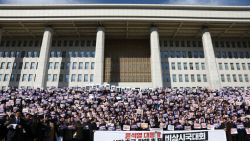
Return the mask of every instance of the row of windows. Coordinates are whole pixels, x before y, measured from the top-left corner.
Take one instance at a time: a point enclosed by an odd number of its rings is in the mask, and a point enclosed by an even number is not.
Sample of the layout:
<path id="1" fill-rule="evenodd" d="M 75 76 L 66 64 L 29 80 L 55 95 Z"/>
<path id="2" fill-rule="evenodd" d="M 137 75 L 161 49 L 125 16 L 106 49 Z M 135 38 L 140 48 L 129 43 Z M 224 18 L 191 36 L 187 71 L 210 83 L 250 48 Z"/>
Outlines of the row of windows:
<path id="1" fill-rule="evenodd" d="M 95 51 L 67 51 L 69 52 L 63 51 L 51 51 L 50 53 L 50 57 L 52 58 L 56 57 L 55 58 L 61 57 L 63 58 L 70 57 L 95 57 Z M 30 58 L 35 58 L 39 57 L 40 53 L 39 51 L 0 51 L 0 57 L 5 58 L 25 58 L 23 57 Z"/>
<path id="2" fill-rule="evenodd" d="M 171 65 L 171 69 L 174 70 L 204 70 L 206 69 L 205 64 L 206 63 L 201 63 L 197 62 L 193 63 L 193 62 L 188 63 L 186 62 L 180 63 L 182 62 L 172 62 Z M 165 70 L 169 70 L 169 63 L 162 63 L 162 69 Z"/>
<path id="3" fill-rule="evenodd" d="M 202 51 L 162 51 L 161 53 L 161 57 L 164 58 L 204 58 L 204 52 Z M 63 57 L 63 58 L 70 57 L 95 57 L 95 51 L 67 51 L 69 52 L 63 51 L 51 51 L 50 53 L 50 57 L 54 58 Z M 7 58 L 25 58 L 23 57 L 30 58 L 34 58 L 39 57 L 40 53 L 39 51 L 0 51 L 0 57 Z M 216 51 L 216 57 L 219 58 L 250 58 L 250 56 L 249 52 L 241 52 L 233 51 L 235 52 L 229 51 Z"/>
<path id="4" fill-rule="evenodd" d="M 95 63 L 93 62 L 78 62 L 80 63 L 75 62 L 69 63 L 71 62 L 65 63 L 66 62 L 61 62 L 61 64 L 58 62 L 49 62 L 48 64 L 48 68 L 51 69 L 71 69 L 69 68 L 76 69 L 89 69 L 89 68 L 93 70 L 95 65 Z M 29 70 L 37 69 L 38 65 L 38 62 L 27 62 L 23 63 L 23 62 L 18 63 L 6 62 L 1 62 L 0 65 L 0 69 L 31 69 Z M 72 67 L 71 65 L 72 63 Z"/>
<path id="5" fill-rule="evenodd" d="M 68 46 L 73 47 L 71 46 L 78 47 L 95 47 L 96 43 L 96 41 L 94 40 L 53 40 L 52 42 L 52 46 L 60 47 L 64 46 Z M 198 41 L 192 40 L 194 41 L 186 40 L 161 40 L 160 42 L 160 46 L 163 47 L 202 47 L 202 41 Z M 28 40 L 11 40 L 13 41 L 8 40 L 6 41 L 2 41 L 0 44 L 0 46 L 5 47 L 36 47 L 40 46 L 41 42 L 37 40 L 33 41 L 35 40 L 26 41 Z M 229 47 L 236 48 L 245 48 L 250 47 L 250 42 L 244 41 L 214 41 L 213 43 L 215 47 L 219 47 L 224 48 L 224 47 L 231 48 Z"/>
<path id="6" fill-rule="evenodd" d="M 164 58 L 204 58 L 204 52 L 202 51 L 161 51 L 161 57 Z M 216 51 L 216 53 L 215 53 L 217 58 L 250 58 L 250 56 L 249 52 L 245 51 L 245 52 L 240 51 L 242 52 L 234 51 L 235 52 L 229 51 Z"/>
<path id="7" fill-rule="evenodd" d="M 15 40 L 9 41 L 11 40 L 3 41 L 5 40 L 1 41 L 0 46 L 3 47 L 38 47 L 39 45 L 39 48 L 41 43 L 39 42 L 41 41 L 35 40 L 36 41 L 32 40 L 29 41 L 25 40 Z"/>
<path id="8" fill-rule="evenodd" d="M 192 40 L 194 41 L 188 40 L 164 40 L 160 41 L 160 46 L 163 47 L 202 47 L 203 45 L 202 46 L 202 41 L 198 41 Z M 214 47 L 219 48 L 219 47 L 222 48 L 226 47 L 229 48 L 245 48 L 249 47 L 250 49 L 250 41 L 246 42 L 248 41 L 214 41 L 213 44 Z"/>
<path id="9" fill-rule="evenodd" d="M 202 47 L 202 43 L 201 41 L 197 41 L 193 40 L 194 41 L 187 40 L 189 41 L 181 40 L 182 41 L 178 40 L 162 40 L 164 41 L 160 41 L 160 47 Z"/>
<path id="10" fill-rule="evenodd" d="M 39 51 L 0 51 L 0 57 L 7 58 L 23 58 L 25 57 L 30 58 L 34 58 L 39 57 L 40 53 Z"/>
<path id="11" fill-rule="evenodd" d="M 14 82 L 14 81 L 19 82 L 21 79 L 21 82 L 35 82 L 36 76 L 36 74 L 22 74 L 22 76 L 19 74 L 10 74 L 12 75 L 6 74 L 0 74 L 0 81 L 9 82 L 7 81 Z M 89 82 L 93 82 L 94 76 L 94 74 L 83 74 L 85 75 L 80 74 L 76 75 L 76 74 L 67 75 L 69 74 L 63 75 L 65 74 L 60 74 L 59 77 L 59 82 Z M 58 74 L 48 74 L 48 82 L 57 82 L 58 80 Z"/>
<path id="12" fill-rule="evenodd" d="M 204 52 L 202 51 L 162 51 L 161 53 L 161 57 L 164 58 L 204 58 Z M 50 53 L 50 57 L 52 58 L 56 58 L 63 57 L 61 58 L 72 57 L 95 57 L 95 51 L 67 51 L 69 52 L 63 51 L 51 51 Z M 39 51 L 0 51 L 0 57 L 7 58 L 25 58 L 23 57 L 30 58 L 34 58 L 39 57 L 40 53 Z M 250 58 L 249 52 L 236 52 L 227 51 L 229 52 L 223 51 L 216 51 L 216 57 L 219 58 Z"/>
<path id="13" fill-rule="evenodd" d="M 207 75 L 205 74 L 195 74 L 197 75 L 193 74 L 189 75 L 190 74 L 172 74 L 172 82 L 207 82 Z M 169 82 L 169 76 L 168 76 L 166 77 L 165 77 L 164 81 Z"/>
<path id="14" fill-rule="evenodd" d="M 235 52 L 231 51 L 216 51 L 215 55 L 216 55 L 217 58 L 250 58 L 249 52 L 245 51 L 246 52 L 241 52 L 233 51 Z"/>
<path id="15" fill-rule="evenodd" d="M 204 58 L 204 52 L 202 51 L 162 51 L 161 53 L 161 57 L 164 58 L 170 58 L 168 57 L 175 58 Z M 69 52 L 63 51 L 51 51 L 50 53 L 50 57 L 56 57 L 54 58 L 61 57 L 65 58 L 68 57 L 95 57 L 95 51 L 67 51 Z M 40 53 L 39 51 L 0 51 L 0 57 L 7 58 L 13 58 L 11 57 L 18 58 L 25 58 L 23 57 L 32 58 L 39 57 Z M 229 52 L 223 51 L 216 51 L 216 57 L 219 58 L 250 58 L 249 52 L 236 52 L 227 51 Z"/>
<path id="16" fill-rule="evenodd" d="M 94 40 L 53 40 L 52 42 L 52 46 L 55 47 L 64 47 L 62 46 L 66 47 L 64 46 L 75 47 L 95 47 L 96 45 L 96 41 Z"/>
<path id="17" fill-rule="evenodd" d="M 8 81 L 12 82 L 14 81 L 19 82 L 21 80 L 23 82 L 34 82 L 36 78 L 36 75 L 34 74 L 23 74 L 22 76 L 19 74 L 10 74 L 12 75 L 6 74 L 0 74 L 0 81 L 8 82 Z"/>
<path id="18" fill-rule="evenodd" d="M 195 80 L 195 75 L 193 74 L 190 75 L 190 78 L 188 74 L 181 74 L 175 75 L 177 74 L 172 74 L 172 82 L 207 82 L 207 78 L 206 74 L 197 74 Z M 71 74 L 71 77 L 69 78 L 70 75 L 66 74 L 67 75 L 60 74 L 59 77 L 59 82 L 69 82 L 69 80 L 72 82 L 82 82 L 82 80 L 85 82 L 93 82 L 94 75 L 93 74 L 87 75 L 89 74 L 83 74 L 85 75 L 80 74 L 76 75 L 77 74 Z M 243 74 L 245 75 L 240 74 L 236 75 L 236 74 L 229 75 L 231 74 L 221 74 L 221 82 L 244 82 L 249 82 L 249 79 L 248 74 Z M 20 80 L 20 74 L 10 74 L 12 75 L 6 74 L 0 74 L 0 81 L 15 81 L 19 82 Z M 27 82 L 35 81 L 36 75 L 34 74 L 23 74 L 21 80 L 22 82 L 29 81 Z M 57 82 L 58 80 L 58 74 L 48 74 L 48 81 L 51 82 Z M 164 81 L 169 82 L 169 76 L 168 76 L 166 77 L 165 77 Z M 238 75 L 238 80 L 237 78 Z M 177 78 L 178 76 L 178 80 Z"/>
<path id="19" fill-rule="evenodd" d="M 221 63 L 218 63 L 219 67 L 219 70 L 230 70 L 228 69 L 233 70 L 248 70 L 246 69 L 250 70 L 250 63 L 245 64 L 247 63 L 223 63 L 225 64 Z"/>
<path id="20" fill-rule="evenodd" d="M 249 82 L 249 79 L 248 74 L 237 74 L 239 75 L 234 74 L 230 75 L 231 74 L 221 74 L 220 78 L 221 76 L 221 82 L 245 82 L 243 81 L 248 82 Z M 238 76 L 238 80 L 237 78 Z"/>
<path id="21" fill-rule="evenodd" d="M 82 62 L 78 62 L 80 63 L 74 62 L 69 63 L 71 62 L 64 63 L 66 62 L 61 62 L 61 64 L 58 62 L 49 62 L 48 67 L 48 69 L 60 69 L 58 68 L 63 69 L 67 69 L 67 70 L 71 68 L 71 69 L 75 70 L 73 69 L 84 69 L 82 68 L 86 69 L 90 69 L 89 68 L 93 70 L 95 65 L 95 63 L 93 62 L 84 62 L 86 63 Z"/>
<path id="22" fill-rule="evenodd" d="M 250 41 L 246 42 L 248 41 L 214 41 L 213 44 L 214 47 L 219 48 L 219 47 L 222 48 L 226 48 L 224 47 L 229 48 L 245 48 L 249 47 L 250 49 Z"/>
<path id="23" fill-rule="evenodd" d="M 71 46 L 78 47 L 95 47 L 96 41 L 94 40 L 80 40 L 82 41 L 78 40 L 53 40 L 52 42 L 52 46 L 61 47 L 65 46 L 64 47 L 68 46 L 73 47 Z M 3 47 L 39 47 L 41 46 L 41 42 L 37 40 L 33 41 L 35 40 L 29 40 L 31 41 L 25 40 L 8 40 L 6 41 L 1 41 L 0 46 Z"/>
<path id="24" fill-rule="evenodd" d="M 95 51 L 67 51 L 69 52 L 64 51 L 60 52 L 62 51 L 51 51 L 50 53 L 50 57 L 53 58 L 57 58 L 61 57 L 64 58 L 69 57 L 67 58 L 74 57 L 95 57 Z"/>
<path id="25" fill-rule="evenodd" d="M 161 57 L 164 58 L 204 58 L 204 52 L 202 51 L 161 51 Z"/>
<path id="26" fill-rule="evenodd" d="M 93 82 L 94 76 L 94 74 L 83 74 L 85 75 L 79 74 L 74 74 L 68 75 L 70 74 L 63 75 L 65 74 L 60 74 L 59 77 L 59 82 Z M 58 74 L 48 74 L 48 82 L 58 82 Z"/>
<path id="27" fill-rule="evenodd" d="M 38 62 L 24 62 L 26 63 L 21 62 L 17 63 L 7 62 L 1 62 L 0 67 L 0 69 L 23 69 L 21 68 L 26 69 L 32 69 L 30 70 L 34 69 L 37 69 L 38 65 Z"/>

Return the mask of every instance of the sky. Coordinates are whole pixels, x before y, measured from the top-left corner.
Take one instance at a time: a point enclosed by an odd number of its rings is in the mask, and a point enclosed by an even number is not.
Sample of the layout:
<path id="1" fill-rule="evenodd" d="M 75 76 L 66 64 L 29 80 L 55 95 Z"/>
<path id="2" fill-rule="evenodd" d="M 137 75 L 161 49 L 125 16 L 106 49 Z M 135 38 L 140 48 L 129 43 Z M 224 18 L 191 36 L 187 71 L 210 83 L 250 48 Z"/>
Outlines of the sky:
<path id="1" fill-rule="evenodd" d="M 228 5 L 232 6 L 233 5 L 250 6 L 250 0 L 0 0 L 0 4 L 78 4 L 78 3 L 82 4 L 86 3 L 91 4 L 102 4 L 119 3 L 130 4 L 171 4 L 190 5 Z"/>

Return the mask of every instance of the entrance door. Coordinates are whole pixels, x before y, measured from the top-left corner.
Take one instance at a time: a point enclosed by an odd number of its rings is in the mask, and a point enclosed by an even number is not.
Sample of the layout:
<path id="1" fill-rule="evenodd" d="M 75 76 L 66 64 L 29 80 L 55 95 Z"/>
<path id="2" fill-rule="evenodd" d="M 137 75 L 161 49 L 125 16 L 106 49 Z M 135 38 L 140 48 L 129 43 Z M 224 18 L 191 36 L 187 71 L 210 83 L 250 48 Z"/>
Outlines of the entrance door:
<path id="1" fill-rule="evenodd" d="M 151 78 L 150 57 L 150 47 L 149 40 L 134 39 L 128 40 L 121 39 L 119 40 L 106 40 L 105 49 L 105 56 L 104 77 L 104 81 L 109 83 L 124 82 L 151 82 Z"/>

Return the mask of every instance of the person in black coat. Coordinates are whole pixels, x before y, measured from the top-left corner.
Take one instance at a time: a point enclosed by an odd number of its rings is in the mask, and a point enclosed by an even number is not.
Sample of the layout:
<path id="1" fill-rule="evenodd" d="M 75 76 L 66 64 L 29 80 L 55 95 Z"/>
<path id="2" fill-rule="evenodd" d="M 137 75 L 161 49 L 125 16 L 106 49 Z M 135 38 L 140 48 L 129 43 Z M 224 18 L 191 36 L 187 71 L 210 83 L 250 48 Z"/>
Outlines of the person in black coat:
<path id="1" fill-rule="evenodd" d="M 32 132 L 33 118 L 30 114 L 27 114 L 25 118 L 26 122 L 26 135 L 25 133 L 26 137 L 25 137 L 27 141 L 33 141 L 34 139 L 34 134 Z"/>
<path id="2" fill-rule="evenodd" d="M 237 135 L 233 135 L 231 134 L 231 130 L 232 128 L 236 128 L 236 126 L 232 119 L 228 118 L 228 120 L 226 124 L 227 141 L 236 141 L 237 139 Z"/>
<path id="3" fill-rule="evenodd" d="M 83 136 L 85 137 L 83 141 L 91 141 L 91 131 L 92 133 L 91 127 L 92 129 L 91 121 L 88 119 L 84 119 L 83 124 L 82 122 L 83 132 Z"/>
<path id="4" fill-rule="evenodd" d="M 74 132 L 73 139 L 74 137 L 74 141 L 80 141 L 84 140 L 83 129 L 83 128 L 80 121 L 78 121 L 75 123 L 76 131 Z"/>
<path id="5" fill-rule="evenodd" d="M 90 136 L 89 134 L 90 138 L 90 141 L 94 140 L 94 131 L 98 129 L 96 123 L 96 121 L 92 119 L 90 125 Z"/>
<path id="6" fill-rule="evenodd" d="M 16 112 L 15 116 L 11 116 L 11 117 L 8 123 L 7 124 L 8 131 L 7 134 L 7 141 L 24 141 L 26 140 L 24 135 L 26 134 L 26 130 L 25 121 L 21 116 L 21 114 L 18 110 L 18 112 Z"/>
<path id="7" fill-rule="evenodd" d="M 244 127 L 246 128 L 250 128 L 250 121 L 248 117 L 245 118 Z M 247 136 L 247 141 L 250 141 L 250 135 L 249 134 L 245 135 Z"/>
<path id="8" fill-rule="evenodd" d="M 7 133 L 7 129 L 5 125 L 6 120 L 6 116 L 2 116 L 0 119 L 0 140 L 6 139 L 5 138 L 5 137 Z"/>

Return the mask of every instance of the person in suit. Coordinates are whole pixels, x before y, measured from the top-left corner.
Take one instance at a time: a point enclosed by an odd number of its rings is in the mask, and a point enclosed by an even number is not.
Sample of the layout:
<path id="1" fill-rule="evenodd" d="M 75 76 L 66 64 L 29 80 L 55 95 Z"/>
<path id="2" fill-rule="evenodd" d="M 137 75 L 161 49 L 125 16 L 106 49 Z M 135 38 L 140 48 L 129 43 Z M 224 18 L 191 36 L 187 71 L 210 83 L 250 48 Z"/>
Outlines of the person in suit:
<path id="1" fill-rule="evenodd" d="M 2 116 L 4 117 L 0 117 L 0 132 L 1 130 L 0 135 L 0 141 L 3 141 L 5 138 L 7 131 L 7 129 L 5 125 L 6 120 L 6 116 Z"/>
<path id="2" fill-rule="evenodd" d="M 75 141 L 80 141 L 84 140 L 84 138 L 83 131 L 84 133 L 83 128 L 80 121 L 77 121 L 75 124 L 76 129 L 73 136 L 74 140 Z"/>
<path id="3" fill-rule="evenodd" d="M 25 137 L 27 140 L 28 141 L 33 141 L 34 139 L 34 135 L 33 135 L 31 127 L 32 127 L 33 121 L 33 117 L 29 114 L 27 114 L 25 118 L 26 122 L 25 121 L 26 125 L 26 132 Z"/>
<path id="4" fill-rule="evenodd" d="M 250 128 L 250 121 L 248 117 L 245 118 L 244 127 L 246 128 Z M 247 136 L 246 139 L 247 137 L 247 141 L 250 141 L 250 135 L 249 134 L 245 135 Z"/>
<path id="5" fill-rule="evenodd" d="M 18 110 L 15 114 L 15 116 L 11 116 L 11 117 L 8 123 L 6 124 L 8 125 L 7 128 L 8 129 L 7 136 L 7 141 L 25 141 L 25 136 L 24 136 L 26 133 L 25 121 L 24 120 L 21 116 L 21 112 L 19 111 Z"/>
<path id="6" fill-rule="evenodd" d="M 232 140 L 236 137 L 234 136 L 232 136 L 231 133 L 231 129 L 236 127 L 233 121 L 231 120 L 233 119 L 227 118 L 226 125 L 225 123 L 226 127 L 225 125 L 226 131 L 227 141 L 234 141 Z"/>

